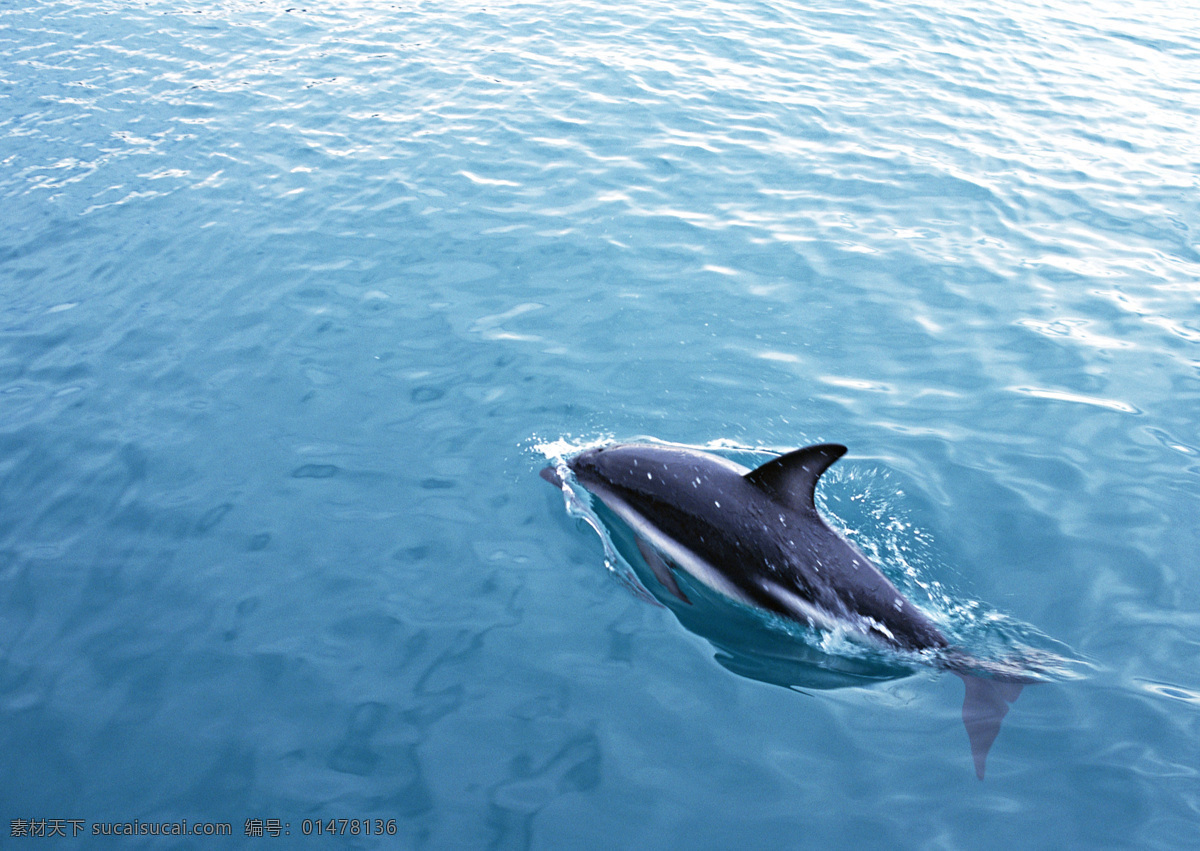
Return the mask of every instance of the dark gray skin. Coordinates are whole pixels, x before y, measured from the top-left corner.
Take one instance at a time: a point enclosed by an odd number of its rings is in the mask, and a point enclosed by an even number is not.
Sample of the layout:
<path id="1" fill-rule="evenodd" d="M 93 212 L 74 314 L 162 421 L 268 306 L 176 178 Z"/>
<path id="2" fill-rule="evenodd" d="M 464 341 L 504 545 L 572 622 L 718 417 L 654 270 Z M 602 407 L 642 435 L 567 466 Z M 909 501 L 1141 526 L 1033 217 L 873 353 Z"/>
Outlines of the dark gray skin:
<path id="1" fill-rule="evenodd" d="M 947 639 L 866 557 L 825 523 L 812 501 L 818 476 L 848 450 L 842 445 L 826 444 L 799 450 L 767 463 L 752 472 L 707 454 L 683 448 L 648 445 L 620 445 L 587 450 L 567 462 L 579 482 L 647 538 L 647 522 L 714 570 L 733 587 L 716 586 L 716 590 L 788 618 L 819 627 L 830 621 L 850 625 L 897 649 L 915 651 L 948 647 Z M 686 558 L 673 558 L 676 563 L 692 574 Z M 683 596 L 673 581 L 665 584 L 678 596 Z M 697 575 L 697 579 L 711 583 L 709 576 Z"/>
<path id="2" fill-rule="evenodd" d="M 848 450 L 840 444 L 815 445 L 780 456 L 752 471 L 717 456 L 687 448 L 649 444 L 624 444 L 585 450 L 566 461 L 576 480 L 633 528 L 641 552 L 657 579 L 677 598 L 689 603 L 666 562 L 731 598 L 799 622 L 823 628 L 847 626 L 886 645 L 904 651 L 934 651 L 937 664 L 961 676 L 966 686 L 963 714 L 978 777 L 983 778 L 986 757 L 1010 703 L 1019 696 L 1024 678 L 979 676 L 977 661 L 951 646 L 943 633 L 860 552 L 825 523 L 814 505 L 814 491 L 820 475 Z M 558 472 L 548 467 L 541 475 L 553 484 L 562 485 Z"/>

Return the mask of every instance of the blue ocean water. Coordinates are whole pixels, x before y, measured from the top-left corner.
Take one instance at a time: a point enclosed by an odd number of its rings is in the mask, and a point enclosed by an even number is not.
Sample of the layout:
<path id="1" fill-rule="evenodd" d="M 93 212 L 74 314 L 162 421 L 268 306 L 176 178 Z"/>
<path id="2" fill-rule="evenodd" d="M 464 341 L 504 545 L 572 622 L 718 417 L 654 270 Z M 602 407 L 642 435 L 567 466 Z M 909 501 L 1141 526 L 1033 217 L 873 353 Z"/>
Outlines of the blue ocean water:
<path id="1" fill-rule="evenodd" d="M 1172 848 L 1194 846 L 1200 833 L 1200 306 L 1200 19 L 1194 4 L 1037 1 L 556 3 L 31 1 L 0 6 L 0 845 L 81 845 L 103 823 L 230 823 L 232 835 L 102 840 L 131 847 L 214 848 L 302 842 L 332 819 L 369 820 L 373 833 L 310 836 L 314 848 Z M 711 643 L 606 570 L 604 542 L 536 475 L 550 452 L 639 435 L 745 453 L 835 440 L 851 447 L 821 487 L 825 511 L 934 610 L 986 635 L 1020 636 L 1071 661 L 1015 702 L 978 782 L 961 721 L 962 683 L 932 668 L 853 687 L 789 689 L 729 670 Z M 63 839 L 15 838 L 30 823 L 70 819 Z M 255 838 L 253 819 L 291 836 Z"/>

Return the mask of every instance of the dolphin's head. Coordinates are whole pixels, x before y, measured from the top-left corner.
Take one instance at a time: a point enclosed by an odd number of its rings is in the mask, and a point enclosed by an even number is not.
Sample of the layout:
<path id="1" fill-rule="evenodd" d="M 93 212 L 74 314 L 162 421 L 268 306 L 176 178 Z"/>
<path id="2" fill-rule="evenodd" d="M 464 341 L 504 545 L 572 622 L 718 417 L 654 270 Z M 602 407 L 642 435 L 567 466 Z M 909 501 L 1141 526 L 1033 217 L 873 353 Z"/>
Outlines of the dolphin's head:
<path id="1" fill-rule="evenodd" d="M 618 446 L 603 446 L 584 450 L 568 459 L 566 465 L 580 483 L 586 487 L 602 484 L 611 477 L 608 472 L 615 468 L 609 455 L 614 449 L 623 448 Z M 561 487 L 563 483 L 559 468 L 555 466 L 548 466 L 540 472 L 541 477 L 557 487 Z"/>
<path id="2" fill-rule="evenodd" d="M 579 482 L 586 488 L 613 482 L 615 472 L 619 475 L 620 469 L 631 465 L 626 445 L 611 445 L 587 449 L 570 458 L 567 464 Z"/>
<path id="3" fill-rule="evenodd" d="M 613 444 L 583 450 L 568 460 L 567 465 L 582 486 L 603 499 L 613 495 L 638 495 L 672 504 L 699 494 L 742 486 L 741 476 L 748 470 L 726 459 L 683 446 L 664 444 Z"/>

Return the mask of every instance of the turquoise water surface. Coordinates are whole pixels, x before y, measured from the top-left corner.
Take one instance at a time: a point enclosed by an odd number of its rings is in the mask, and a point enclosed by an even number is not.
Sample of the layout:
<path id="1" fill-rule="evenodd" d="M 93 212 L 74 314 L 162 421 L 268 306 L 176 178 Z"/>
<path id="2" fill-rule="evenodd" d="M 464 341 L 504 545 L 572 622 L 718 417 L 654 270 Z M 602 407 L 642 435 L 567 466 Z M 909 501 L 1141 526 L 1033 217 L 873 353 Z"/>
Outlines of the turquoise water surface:
<path id="1" fill-rule="evenodd" d="M 644 848 L 1176 848 L 1200 846 L 1200 8 L 1181 2 L 591 2 L 557 2 L 0 2 L 0 846 L 640 849 Z M 823 511 L 973 653 L 1042 653 L 1045 682 L 1024 688 L 976 780 L 961 718 L 962 682 L 932 667 L 865 660 L 823 635 L 783 635 L 733 609 L 698 619 L 653 604 L 633 583 L 628 542 L 537 477 L 547 460 L 597 442 L 638 437 L 710 447 L 746 463 L 820 440 L 851 447 L 820 486 Z M 228 837 L 146 835 L 181 822 L 231 825 Z M 55 819 L 67 838 L 17 837 Z M 134 837 L 93 839 L 113 823 L 133 826 Z M 805 676 L 844 665 L 850 680 Z"/>

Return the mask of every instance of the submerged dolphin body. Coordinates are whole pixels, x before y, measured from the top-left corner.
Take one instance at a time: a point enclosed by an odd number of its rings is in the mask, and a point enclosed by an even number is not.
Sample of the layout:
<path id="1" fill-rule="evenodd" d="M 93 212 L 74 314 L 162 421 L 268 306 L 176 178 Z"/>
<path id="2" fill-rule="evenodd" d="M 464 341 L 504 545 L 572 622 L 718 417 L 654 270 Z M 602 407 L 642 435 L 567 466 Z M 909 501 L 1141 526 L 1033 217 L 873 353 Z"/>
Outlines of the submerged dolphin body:
<path id="1" fill-rule="evenodd" d="M 971 670 L 971 658 L 952 648 L 946 636 L 859 551 L 825 523 L 814 505 L 815 486 L 822 473 L 848 450 L 840 444 L 823 444 L 800 449 L 770 461 L 751 471 L 723 458 L 687 448 L 648 444 L 623 444 L 585 450 L 565 462 L 578 482 L 632 528 L 639 549 L 657 580 L 682 603 L 691 603 L 671 572 L 673 566 L 731 599 L 814 627 L 847 629 L 902 651 L 934 651 L 936 664 L 958 673 L 966 685 L 963 713 L 977 775 L 983 777 L 986 757 L 1010 703 L 1016 700 L 1022 687 L 1020 680 L 977 677 Z M 561 487 L 560 474 L 552 467 L 542 471 L 543 478 Z"/>

